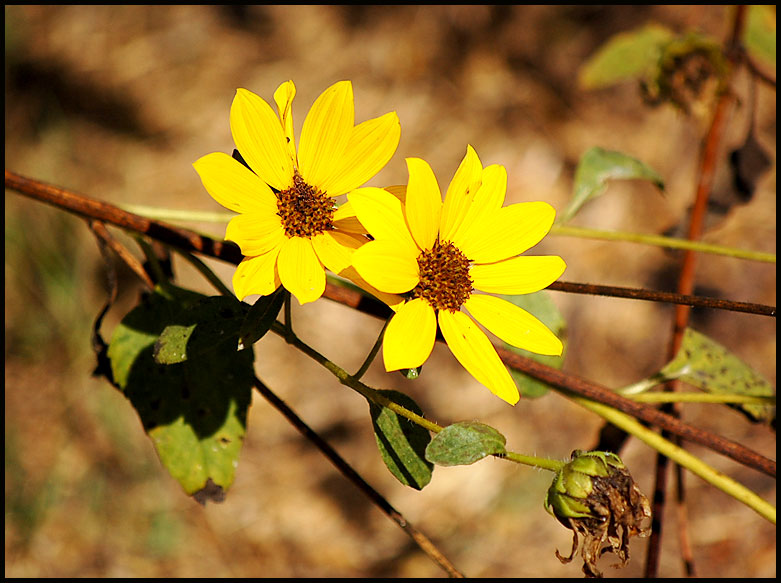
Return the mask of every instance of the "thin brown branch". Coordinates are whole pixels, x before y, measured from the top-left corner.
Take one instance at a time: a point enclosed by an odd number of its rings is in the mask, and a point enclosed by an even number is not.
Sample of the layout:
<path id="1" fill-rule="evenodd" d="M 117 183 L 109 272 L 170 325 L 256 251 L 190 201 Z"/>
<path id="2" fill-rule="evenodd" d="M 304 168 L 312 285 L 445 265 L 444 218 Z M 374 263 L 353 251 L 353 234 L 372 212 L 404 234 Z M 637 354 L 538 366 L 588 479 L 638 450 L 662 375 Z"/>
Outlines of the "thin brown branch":
<path id="1" fill-rule="evenodd" d="M 446 571 L 450 577 L 457 578 L 465 577 L 438 549 L 433 542 L 415 527 L 378 492 L 369 484 L 325 441 L 302 420 L 291 408 L 261 381 L 256 377 L 254 383 L 256 388 L 264 398 L 288 420 L 295 428 L 318 448 L 334 465 L 343 475 L 357 487 L 379 508 L 411 537 L 424 553 Z"/>
<path id="2" fill-rule="evenodd" d="M 153 239 L 183 250 L 222 260 L 237 265 L 243 258 L 238 247 L 230 241 L 219 241 L 180 227 L 131 213 L 113 205 L 55 186 L 5 170 L 5 187 L 32 198 L 85 217 L 97 219 L 130 231 L 146 235 Z M 579 293 L 686 305 L 694 307 L 727 310 L 775 317 L 775 306 L 641 289 L 566 282 L 554 282 L 549 289 L 571 293 Z M 360 307 L 362 311 L 371 311 L 376 303 L 348 294 L 355 303 L 354 308 Z M 329 286 L 326 291 L 326 297 L 340 302 L 342 286 Z"/>

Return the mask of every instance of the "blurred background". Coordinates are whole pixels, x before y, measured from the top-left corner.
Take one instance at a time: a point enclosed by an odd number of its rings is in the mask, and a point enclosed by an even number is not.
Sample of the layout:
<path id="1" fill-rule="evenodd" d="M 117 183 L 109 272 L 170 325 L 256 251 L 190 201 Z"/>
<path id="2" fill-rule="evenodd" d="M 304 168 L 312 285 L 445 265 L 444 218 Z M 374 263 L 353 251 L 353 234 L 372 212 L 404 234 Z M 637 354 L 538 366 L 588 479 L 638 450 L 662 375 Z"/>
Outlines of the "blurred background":
<path id="1" fill-rule="evenodd" d="M 632 83 L 587 93 L 576 86 L 578 69 L 608 37 L 654 21 L 680 32 L 699 30 L 722 40 L 729 33 L 729 6 L 293 6 L 5 6 L 5 168 L 112 203 L 210 211 L 223 211 L 205 191 L 191 164 L 204 153 L 233 150 L 227 114 L 237 87 L 247 87 L 270 102 L 278 84 L 292 78 L 298 88 L 294 111 L 297 132 L 311 103 L 326 87 L 341 79 L 353 80 L 357 122 L 396 110 L 403 132 L 396 156 L 370 184 L 379 186 L 406 182 L 405 156 L 424 157 L 445 188 L 470 143 L 485 164 L 502 163 L 509 173 L 507 203 L 544 199 L 561 212 L 570 199 L 574 169 L 581 155 L 592 146 L 621 151 L 652 165 L 667 181 L 664 196 L 644 181 L 613 182 L 604 196 L 586 205 L 573 225 L 648 233 L 681 232 L 697 179 L 698 150 L 709 119 L 685 115 L 669 106 L 648 107 Z M 164 471 L 130 404 L 108 382 L 90 377 L 95 364 L 89 341 L 92 323 L 106 296 L 104 264 L 83 220 L 6 190 L 5 214 L 5 575 L 9 577 L 432 577 L 444 575 L 393 522 L 376 509 L 261 398 L 254 398 L 235 482 L 223 504 L 198 505 Z M 437 468 L 431 484 L 419 493 L 397 483 L 378 456 L 366 404 L 327 373 L 271 336 L 256 346 L 257 374 L 469 577 L 582 577 L 579 559 L 562 566 L 553 552 L 569 553 L 572 536 L 545 513 L 541 501 L 553 475 L 491 458 L 467 467 Z M 407 392 L 439 424 L 476 418 L 503 431 L 512 450 L 565 459 L 573 449 L 594 446 L 601 421 L 555 393 L 509 407 L 471 379 L 444 346 L 437 346 L 421 378 L 411 382 L 374 364 L 365 379 L 372 386 Z M 654 373 L 665 363 L 673 310 L 666 304 L 550 293 L 568 323 L 569 345 L 564 370 L 616 389 Z M 735 79 L 736 102 L 724 137 L 721 162 L 705 241 L 776 253 L 775 90 L 756 84 L 756 137 L 772 161 L 750 197 L 737 197 L 726 164 L 728 153 L 747 139 L 751 80 L 743 70 Z M 732 499 L 688 474 L 689 532 L 699 575 L 709 577 L 775 577 L 775 527 Z M 534 252 L 562 255 L 569 266 L 562 280 L 674 291 L 679 255 L 645 246 L 549 236 Z M 300 337 L 348 370 L 356 370 L 382 327 L 380 321 L 326 300 L 293 309 Z M 732 350 L 775 385 L 776 319 L 730 312 L 694 311 L 691 325 Z M 776 305 L 776 265 L 705 255 L 698 258 L 697 294 Z M 747 424 L 737 412 L 687 405 L 683 418 L 775 458 L 775 432 Z M 775 504 L 775 481 L 696 446 L 690 450 Z M 651 493 L 655 454 L 632 439 L 622 456 L 645 494 Z M 660 577 L 682 576 L 674 512 L 666 516 Z M 137 301 L 142 286 L 124 273 L 119 302 L 103 323 L 104 337 Z M 612 554 L 599 563 L 607 577 L 641 577 L 647 541 L 632 539 L 630 565 L 614 571 Z M 180 260 L 173 265 L 180 282 L 208 294 L 213 290 Z M 225 225 L 188 223 L 188 227 L 222 238 Z M 214 269 L 229 283 L 232 267 L 213 262 Z M 112 232 L 136 251 L 132 239 Z"/>

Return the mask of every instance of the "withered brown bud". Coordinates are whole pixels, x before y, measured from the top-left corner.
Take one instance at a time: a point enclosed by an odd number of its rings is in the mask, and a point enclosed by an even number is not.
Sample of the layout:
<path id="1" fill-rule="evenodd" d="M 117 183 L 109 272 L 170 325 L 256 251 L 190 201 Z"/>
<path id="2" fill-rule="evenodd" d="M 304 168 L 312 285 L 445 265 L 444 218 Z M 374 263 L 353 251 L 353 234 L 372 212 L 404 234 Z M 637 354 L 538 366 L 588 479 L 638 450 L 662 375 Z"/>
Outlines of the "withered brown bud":
<path id="1" fill-rule="evenodd" d="M 650 524 L 642 525 L 651 515 L 650 503 L 634 482 L 628 470 L 617 455 L 607 452 L 585 452 L 577 450 L 572 453 L 572 459 L 556 475 L 546 495 L 545 508 L 565 526 L 573 531 L 573 545 L 569 557 L 563 557 L 557 550 L 556 555 L 563 564 L 572 560 L 579 547 L 579 534 L 583 539 L 579 550 L 584 561 L 583 570 L 587 577 L 602 577 L 601 572 L 597 568 L 596 563 L 600 556 L 607 552 L 614 552 L 622 562 L 619 566 L 625 566 L 629 559 L 629 539 L 633 536 L 647 536 L 650 532 Z"/>

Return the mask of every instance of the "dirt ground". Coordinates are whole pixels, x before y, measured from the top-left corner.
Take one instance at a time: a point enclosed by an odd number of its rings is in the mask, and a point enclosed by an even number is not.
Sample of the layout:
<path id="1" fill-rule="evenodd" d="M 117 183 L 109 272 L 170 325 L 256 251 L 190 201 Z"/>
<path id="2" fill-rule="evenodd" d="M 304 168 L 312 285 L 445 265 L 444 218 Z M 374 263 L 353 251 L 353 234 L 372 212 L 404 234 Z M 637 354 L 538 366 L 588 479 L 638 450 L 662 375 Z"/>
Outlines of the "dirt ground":
<path id="1" fill-rule="evenodd" d="M 684 227 L 695 188 L 699 149 L 708 121 L 684 116 L 670 107 L 647 107 L 631 83 L 597 91 L 581 91 L 576 82 L 578 67 L 611 35 L 654 21 L 680 32 L 696 29 L 723 40 L 728 32 L 728 8 L 721 6 L 284 6 L 5 6 L 5 164 L 8 169 L 117 204 L 222 211 L 205 191 L 191 163 L 206 153 L 233 150 L 227 116 L 236 88 L 246 87 L 270 101 L 278 84 L 291 78 L 299 89 L 294 105 L 297 130 L 316 95 L 339 79 L 353 81 L 357 122 L 396 110 L 403 133 L 396 155 L 371 185 L 403 184 L 407 177 L 404 157 L 424 157 L 446 186 L 470 143 L 485 164 L 503 164 L 509 175 L 507 203 L 544 199 L 561 212 L 569 202 L 576 161 L 592 145 L 625 152 L 653 166 L 667 181 L 664 195 L 643 181 L 615 182 L 575 218 L 576 226 L 660 234 Z M 81 220 L 6 190 L 5 205 L 5 573 L 7 577 L 439 577 L 445 574 L 259 396 L 254 398 L 235 482 L 223 504 L 198 505 L 166 474 L 126 399 L 105 382 L 92 378 L 91 325 L 105 297 L 103 264 L 97 246 Z M 572 537 L 542 509 L 551 474 L 491 458 L 466 467 L 436 468 L 432 483 L 420 492 L 401 486 L 378 457 L 366 404 L 322 369 L 271 336 L 256 346 L 257 374 L 469 577 L 582 577 L 579 561 L 562 566 L 554 550 L 568 554 Z M 412 382 L 372 366 L 365 380 L 374 387 L 406 391 L 440 424 L 476 418 L 503 431 L 512 450 L 562 459 L 595 443 L 601 420 L 554 393 L 509 407 L 472 380 L 443 346 L 437 346 L 424 374 Z M 673 318 L 669 305 L 550 292 L 568 324 L 567 371 L 615 389 L 647 377 L 663 366 Z M 728 153 L 746 138 L 751 84 L 744 71 L 734 81 L 739 101 L 726 128 L 714 196 L 723 210 L 709 214 L 706 242 L 776 253 L 775 90 L 757 84 L 756 136 L 773 162 L 748 202 L 736 199 L 725 164 Z M 776 577 L 776 530 L 755 512 L 688 474 L 688 536 L 701 577 Z M 652 247 L 549 236 L 534 252 L 562 255 L 568 265 L 564 280 L 674 291 L 678 255 Z M 358 369 L 382 322 L 323 299 L 293 311 L 301 337 L 348 370 Z M 776 318 L 696 309 L 691 325 L 732 350 L 775 385 Z M 776 305 L 776 265 L 703 254 L 697 264 L 697 294 Z M 686 406 L 683 418 L 775 458 L 775 432 L 714 406 Z M 775 505 L 775 481 L 702 448 L 690 449 Z M 666 516 L 659 577 L 682 577 L 677 517 L 671 507 Z M 622 455 L 644 493 L 652 492 L 654 452 L 632 439 Z M 616 571 L 601 561 L 606 577 L 640 577 L 648 542 L 633 539 L 629 566 Z M 118 307 L 103 324 L 107 333 L 136 301 L 141 287 L 125 273 Z M 211 294 L 209 287 L 187 264 L 174 264 L 181 283 Z M 192 227 L 221 238 L 223 225 L 188 223 Z M 209 263 L 228 282 L 231 266 Z M 114 233 L 135 250 L 133 240 Z"/>

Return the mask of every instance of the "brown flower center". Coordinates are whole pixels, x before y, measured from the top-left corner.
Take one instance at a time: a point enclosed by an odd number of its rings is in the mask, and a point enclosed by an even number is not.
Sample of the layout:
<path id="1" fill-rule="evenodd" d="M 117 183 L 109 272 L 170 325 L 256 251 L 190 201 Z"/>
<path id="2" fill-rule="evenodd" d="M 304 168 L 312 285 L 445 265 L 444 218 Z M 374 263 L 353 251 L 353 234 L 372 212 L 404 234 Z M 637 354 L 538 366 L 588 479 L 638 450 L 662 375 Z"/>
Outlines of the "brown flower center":
<path id="1" fill-rule="evenodd" d="M 294 183 L 292 187 L 277 194 L 278 215 L 281 219 L 286 234 L 289 238 L 296 237 L 303 237 L 310 238 L 323 232 L 333 229 L 333 216 L 335 207 L 331 198 L 308 184 L 296 173 L 294 177 Z"/>
<path id="2" fill-rule="evenodd" d="M 417 260 L 419 268 L 420 282 L 412 291 L 413 297 L 425 299 L 435 310 L 448 310 L 452 312 L 458 311 L 463 304 L 469 297 L 472 291 L 472 281 L 469 275 L 469 261 L 463 253 L 454 245 L 450 242 L 443 244 L 437 241 L 432 248 L 421 253 Z"/>

